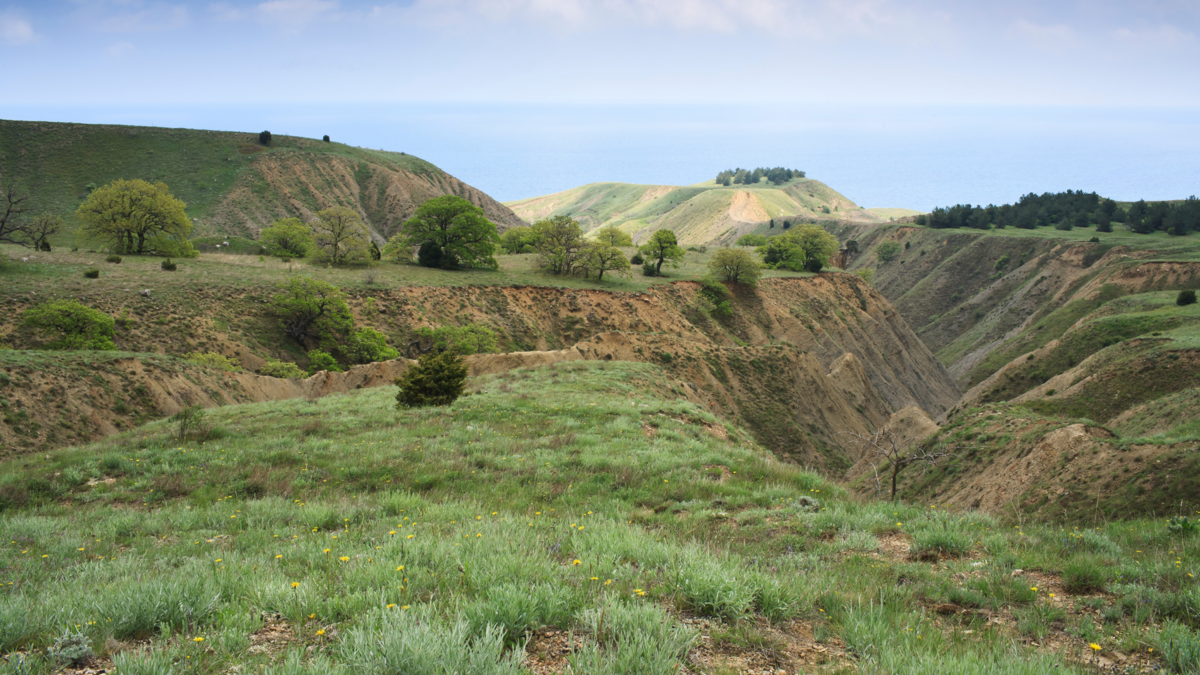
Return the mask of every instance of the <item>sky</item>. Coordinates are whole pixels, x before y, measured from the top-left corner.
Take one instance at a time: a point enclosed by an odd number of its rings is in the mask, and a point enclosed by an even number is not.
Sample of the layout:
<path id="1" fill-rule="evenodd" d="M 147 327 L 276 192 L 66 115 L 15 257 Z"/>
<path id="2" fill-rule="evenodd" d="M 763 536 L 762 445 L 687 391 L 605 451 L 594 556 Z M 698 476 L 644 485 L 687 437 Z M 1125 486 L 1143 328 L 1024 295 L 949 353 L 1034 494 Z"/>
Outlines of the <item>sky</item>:
<path id="1" fill-rule="evenodd" d="M 19 106 L 463 102 L 587 104 L 911 104 L 1187 107 L 1200 105 L 1200 3 L 1195 0 L 1113 0 L 972 2 L 953 0 L 429 0 L 361 2 L 354 0 L 268 0 L 263 2 L 120 0 L 0 0 L 0 69 L 5 75 L 0 115 Z"/>

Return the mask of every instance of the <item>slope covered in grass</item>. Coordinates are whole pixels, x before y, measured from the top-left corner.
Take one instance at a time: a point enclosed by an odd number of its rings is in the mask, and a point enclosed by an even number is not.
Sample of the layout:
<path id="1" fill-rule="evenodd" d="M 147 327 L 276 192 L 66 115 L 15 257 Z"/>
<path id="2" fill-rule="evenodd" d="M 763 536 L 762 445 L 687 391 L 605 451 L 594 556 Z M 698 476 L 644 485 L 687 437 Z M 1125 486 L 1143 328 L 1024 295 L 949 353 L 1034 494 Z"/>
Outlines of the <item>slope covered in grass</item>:
<path id="1" fill-rule="evenodd" d="M 0 524 L 8 540 L 0 550 L 0 646 L 8 672 L 50 673 L 46 649 L 75 633 L 101 665 L 121 673 L 210 672 L 330 673 L 461 672 L 696 673 L 774 670 L 816 672 L 1006 673 L 1085 672 L 1096 656 L 1133 665 L 1193 668 L 1200 621 L 1199 538 L 1174 535 L 1160 522 L 1116 523 L 1087 531 L 1045 527 L 1006 528 L 990 517 L 924 506 L 852 501 L 814 475 L 775 460 L 740 431 L 689 403 L 657 396 L 665 373 L 648 364 L 578 362 L 472 379 L 470 394 L 449 407 L 396 412 L 388 388 L 324 398 L 226 407 L 209 411 L 205 436 L 178 441 L 169 422 L 157 422 L 89 446 L 0 463 Z"/>
<path id="2" fill-rule="evenodd" d="M 342 205 L 356 209 L 376 232 L 386 237 L 426 199 L 446 194 L 461 195 L 483 208 L 487 216 L 504 227 L 522 223 L 509 209 L 422 159 L 400 152 L 389 152 L 276 134 L 268 147 L 258 143 L 258 132 L 251 133 L 113 125 L 94 125 L 0 120 L 0 176 L 29 192 L 31 213 L 46 212 L 61 215 L 75 228 L 71 215 L 92 189 L 116 179 L 139 179 L 166 183 L 174 195 L 188 204 L 188 215 L 196 221 L 196 234 L 218 236 L 253 235 L 276 219 L 293 216 L 308 217 L 321 209 Z M 63 246 L 73 242 L 69 232 L 58 238 Z"/>

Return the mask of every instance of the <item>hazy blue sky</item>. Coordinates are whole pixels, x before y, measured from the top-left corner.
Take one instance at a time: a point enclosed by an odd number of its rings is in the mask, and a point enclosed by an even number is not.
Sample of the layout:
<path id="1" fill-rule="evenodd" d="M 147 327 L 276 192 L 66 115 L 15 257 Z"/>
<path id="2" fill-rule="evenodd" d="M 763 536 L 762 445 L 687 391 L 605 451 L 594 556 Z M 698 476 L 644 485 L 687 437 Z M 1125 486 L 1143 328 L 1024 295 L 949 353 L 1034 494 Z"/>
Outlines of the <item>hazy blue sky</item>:
<path id="1" fill-rule="evenodd" d="M 1200 106 L 1200 2 L 1189 0 L 1004 1 L 987 3 L 943 0 L 425 0 L 393 3 L 350 0 L 270 0 L 263 2 L 116 0 L 0 1 L 0 72 L 4 72 L 3 99 L 9 105 L 449 101 L 601 103 L 918 103 Z"/>

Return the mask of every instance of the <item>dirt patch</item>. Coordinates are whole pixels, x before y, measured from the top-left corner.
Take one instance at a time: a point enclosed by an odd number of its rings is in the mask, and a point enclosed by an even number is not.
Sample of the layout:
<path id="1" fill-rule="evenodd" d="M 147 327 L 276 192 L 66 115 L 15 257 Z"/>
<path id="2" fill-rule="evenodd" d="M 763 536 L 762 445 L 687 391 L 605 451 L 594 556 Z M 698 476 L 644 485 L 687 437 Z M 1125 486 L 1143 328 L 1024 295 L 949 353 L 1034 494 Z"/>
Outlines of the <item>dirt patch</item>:
<path id="1" fill-rule="evenodd" d="M 261 628 L 249 636 L 250 642 L 248 653 L 253 655 L 262 654 L 275 654 L 283 651 L 292 643 L 296 641 L 293 631 L 282 615 L 277 613 L 271 614 L 264 613 L 261 618 L 265 624 Z"/>
<path id="2" fill-rule="evenodd" d="M 530 634 L 525 650 L 523 665 L 535 675 L 549 675 L 568 672 L 568 660 L 571 654 L 584 646 L 586 635 L 552 628 L 546 628 Z"/>

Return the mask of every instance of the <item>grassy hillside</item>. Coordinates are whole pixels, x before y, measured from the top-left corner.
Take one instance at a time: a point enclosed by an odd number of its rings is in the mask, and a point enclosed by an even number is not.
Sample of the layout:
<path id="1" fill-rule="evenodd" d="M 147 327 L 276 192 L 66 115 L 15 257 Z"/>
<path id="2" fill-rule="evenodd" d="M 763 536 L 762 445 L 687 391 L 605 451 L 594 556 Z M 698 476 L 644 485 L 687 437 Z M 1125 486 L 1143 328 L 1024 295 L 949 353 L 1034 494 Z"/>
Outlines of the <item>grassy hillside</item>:
<path id="1" fill-rule="evenodd" d="M 379 151 L 289 136 L 274 136 L 269 148 L 258 144 L 258 133 L 248 133 L 108 125 L 88 125 L 0 120 L 0 175 L 29 191 L 33 212 L 49 212 L 69 217 L 92 189 L 119 178 L 165 182 L 173 194 L 187 203 L 199 235 L 251 235 L 278 218 L 293 216 L 310 217 L 315 211 L 339 204 L 358 210 L 378 233 L 385 235 L 410 216 L 416 205 L 430 196 L 456 193 L 483 207 L 491 218 L 504 226 L 521 223 L 512 212 L 426 161 L 401 152 Z"/>
<path id="2" fill-rule="evenodd" d="M 768 229 L 772 220 L 844 219 L 859 222 L 886 222 L 890 216 L 877 214 L 863 209 L 819 181 L 801 177 L 780 185 L 768 184 L 722 186 L 712 181 L 690 186 L 641 185 L 618 183 L 595 183 L 555 194 L 505 203 L 528 222 L 556 215 L 567 215 L 579 221 L 586 231 L 612 224 L 631 234 L 637 244 L 658 229 L 672 229 L 683 244 L 730 244 L 743 234 Z"/>
<path id="3" fill-rule="evenodd" d="M 1192 673 L 1200 662 L 1199 537 L 1174 534 L 1161 519 L 1072 528 L 1029 525 L 1011 529 L 987 516 L 929 505 L 854 501 L 818 477 L 777 461 L 738 430 L 693 404 L 658 395 L 669 376 L 651 364 L 563 363 L 472 379 L 468 395 L 449 407 L 397 412 L 389 387 L 324 398 L 226 407 L 210 411 L 204 436 L 179 439 L 171 423 L 157 422 L 94 444 L 0 464 L 0 523 L 9 541 L 1 550 L 0 645 L 9 672 L 54 673 L 47 651 L 67 641 L 95 655 L 92 665 L 122 673 L 194 672 L 337 673 L 347 672 L 600 673 L 868 672 L 1029 674 L 1094 671 L 1105 664 Z"/>

